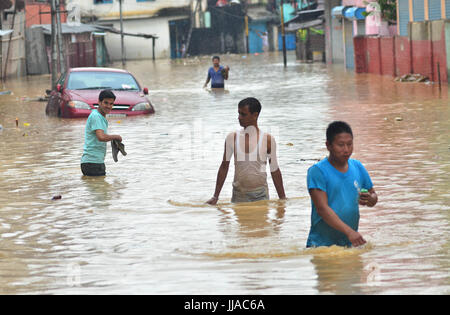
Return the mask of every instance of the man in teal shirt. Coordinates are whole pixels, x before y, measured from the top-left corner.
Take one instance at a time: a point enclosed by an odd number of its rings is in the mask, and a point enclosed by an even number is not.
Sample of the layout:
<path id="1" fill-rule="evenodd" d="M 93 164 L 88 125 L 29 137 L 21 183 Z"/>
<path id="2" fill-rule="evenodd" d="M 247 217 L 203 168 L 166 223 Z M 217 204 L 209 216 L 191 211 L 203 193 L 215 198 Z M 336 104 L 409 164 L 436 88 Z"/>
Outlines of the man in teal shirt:
<path id="1" fill-rule="evenodd" d="M 328 157 L 309 168 L 307 178 L 307 184 L 311 199 L 312 208 L 311 219 L 311 227 L 307 242 L 307 247 L 329 246 L 333 245 L 344 246 L 359 246 L 367 243 L 358 231 L 359 219 L 359 208 L 358 204 L 373 207 L 377 202 L 378 198 L 367 170 L 358 160 L 350 159 L 353 151 L 353 134 L 350 126 L 346 122 L 335 121 L 328 126 L 326 134 L 327 138 L 326 145 L 329 152 Z"/>
<path id="2" fill-rule="evenodd" d="M 103 90 L 99 95 L 99 104 L 98 109 L 93 110 L 87 119 L 85 131 L 85 141 L 83 153 L 81 160 L 81 169 L 83 174 L 87 176 L 102 176 L 106 175 L 104 161 L 106 153 L 107 142 L 114 140 L 123 141 L 120 135 L 107 135 L 108 122 L 105 116 L 111 112 L 114 102 L 116 97 L 111 90 Z"/>

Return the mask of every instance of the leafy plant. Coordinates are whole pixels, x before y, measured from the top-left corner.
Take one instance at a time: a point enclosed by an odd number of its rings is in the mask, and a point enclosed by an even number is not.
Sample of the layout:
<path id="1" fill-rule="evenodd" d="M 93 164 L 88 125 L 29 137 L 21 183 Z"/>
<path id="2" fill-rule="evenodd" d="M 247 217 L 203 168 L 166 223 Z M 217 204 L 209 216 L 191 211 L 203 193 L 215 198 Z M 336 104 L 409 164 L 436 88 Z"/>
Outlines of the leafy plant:
<path id="1" fill-rule="evenodd" d="M 392 24 L 396 24 L 397 22 L 397 10 L 396 1 L 394 0 L 378 0 L 374 2 L 363 1 L 367 5 L 372 4 L 372 5 L 375 9 L 374 11 L 362 13 L 366 16 L 372 15 L 376 13 L 380 13 L 382 18 Z"/>

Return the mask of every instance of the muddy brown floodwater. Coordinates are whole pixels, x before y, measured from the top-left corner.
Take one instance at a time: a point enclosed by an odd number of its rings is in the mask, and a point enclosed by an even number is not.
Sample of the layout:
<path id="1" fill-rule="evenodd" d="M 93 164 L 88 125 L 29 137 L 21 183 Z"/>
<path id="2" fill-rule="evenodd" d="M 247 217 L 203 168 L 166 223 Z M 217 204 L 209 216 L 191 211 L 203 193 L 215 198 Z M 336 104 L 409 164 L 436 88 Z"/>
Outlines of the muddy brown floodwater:
<path id="1" fill-rule="evenodd" d="M 225 92 L 217 93 L 202 89 L 211 57 L 173 61 L 165 60 L 128 62 L 127 66 L 148 89 L 157 114 L 150 116 L 109 120 L 109 132 L 123 136 L 128 155 L 114 164 L 109 144 L 106 160 L 107 177 L 83 179 L 79 166 L 84 140 L 85 119 L 62 119 L 45 116 L 45 102 L 34 101 L 49 86 L 50 76 L 42 76 L 8 80 L 4 89 L 12 91 L 12 95 L 0 95 L 0 220 L 0 294 L 140 294 L 448 294 L 450 290 L 449 220 L 450 216 L 450 110 L 447 85 L 441 92 L 433 85 L 394 82 L 391 77 L 347 72 L 340 67 L 296 63 L 292 54 L 285 70 L 279 54 L 254 56 L 222 55 L 222 64 L 232 67 Z M 370 173 L 380 200 L 374 208 L 361 207 L 360 231 L 369 243 L 363 248 L 331 248 L 305 249 L 310 223 L 310 202 L 306 188 L 306 171 L 315 161 L 327 155 L 324 135 L 327 124 L 336 119 L 348 121 L 354 129 L 355 150 L 353 157 L 362 161 Z M 259 125 L 277 138 L 279 160 L 288 200 L 279 202 L 272 182 L 269 178 L 271 201 L 237 205 L 230 204 L 233 165 L 230 170 L 217 207 L 204 204 L 212 196 L 226 133 L 238 129 L 237 102 L 247 96 L 257 97 L 262 103 Z"/>

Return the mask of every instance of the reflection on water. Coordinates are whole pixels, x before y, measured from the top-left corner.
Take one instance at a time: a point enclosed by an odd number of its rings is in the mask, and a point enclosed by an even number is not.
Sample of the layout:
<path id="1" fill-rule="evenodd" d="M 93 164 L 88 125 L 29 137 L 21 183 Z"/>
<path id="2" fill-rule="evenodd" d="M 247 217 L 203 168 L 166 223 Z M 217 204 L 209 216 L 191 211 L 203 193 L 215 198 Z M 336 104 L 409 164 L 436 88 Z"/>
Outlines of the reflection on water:
<path id="1" fill-rule="evenodd" d="M 12 95 L 0 95 L 0 235 L 0 293 L 65 293 L 244 294 L 335 294 L 450 293 L 449 220 L 450 128 L 448 90 L 439 91 L 436 86 L 393 82 L 392 78 L 344 71 L 339 67 L 296 63 L 291 55 L 286 70 L 278 54 L 263 56 L 223 55 L 222 63 L 230 65 L 232 70 L 224 91 L 202 90 L 210 58 L 194 58 L 183 61 L 129 62 L 126 67 L 148 88 L 156 110 L 155 115 L 122 119 L 109 118 L 109 131 L 123 136 L 128 155 L 113 162 L 109 145 L 106 160 L 107 177 L 83 178 L 79 165 L 83 147 L 85 119 L 62 119 L 45 116 L 45 103 L 37 101 L 50 82 L 49 76 L 29 77 L 7 82 Z M 352 125 L 355 136 L 355 157 L 367 166 L 379 196 L 379 203 L 373 208 L 361 208 L 360 231 L 369 242 L 364 248 L 305 249 L 310 223 L 310 202 L 306 188 L 306 171 L 316 161 L 326 156 L 324 132 L 328 123 L 336 119 L 346 120 Z M 258 125 L 277 139 L 279 162 L 288 199 L 242 204 L 230 204 L 233 162 L 217 206 L 205 205 L 213 192 L 226 134 L 239 128 L 236 103 L 248 96 L 257 97 L 263 105 Z M 277 196 L 269 179 L 270 196 Z M 62 195 L 61 200 L 51 200 L 54 195 Z"/>

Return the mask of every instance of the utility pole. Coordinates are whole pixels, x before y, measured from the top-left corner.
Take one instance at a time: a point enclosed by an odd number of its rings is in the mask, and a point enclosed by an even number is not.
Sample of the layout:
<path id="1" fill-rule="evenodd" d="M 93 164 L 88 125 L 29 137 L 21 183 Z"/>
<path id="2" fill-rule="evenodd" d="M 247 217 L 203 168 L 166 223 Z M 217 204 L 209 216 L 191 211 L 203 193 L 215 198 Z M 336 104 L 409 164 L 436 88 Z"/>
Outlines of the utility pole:
<path id="1" fill-rule="evenodd" d="M 281 0 L 280 8 L 281 16 L 281 26 L 282 38 L 283 54 L 283 58 L 284 66 L 286 69 L 287 64 L 286 49 L 285 28 L 284 30 L 284 0 Z"/>
<path id="2" fill-rule="evenodd" d="M 60 72 L 65 74 L 66 66 L 64 51 L 63 44 L 64 46 L 64 39 L 62 33 L 62 29 L 60 11 L 61 8 L 60 5 L 61 0 L 55 0 L 57 1 L 56 6 L 56 11 L 57 31 L 57 39 L 58 44 L 59 56 Z"/>
<path id="3" fill-rule="evenodd" d="M 246 53 L 249 54 L 249 30 L 248 17 L 247 12 L 244 18 L 245 33 L 246 47 Z"/>
<path id="4" fill-rule="evenodd" d="M 56 16 L 56 0 L 51 0 L 51 69 L 52 67 L 51 74 L 52 85 L 51 87 L 53 90 L 56 86 L 57 78 L 57 43 Z"/>
<path id="5" fill-rule="evenodd" d="M 191 22 L 190 27 L 187 38 L 186 43 L 185 50 L 182 56 L 182 58 L 185 58 L 185 55 L 188 54 L 189 49 L 190 47 L 190 43 L 193 29 L 195 25 L 195 17 L 197 10 L 199 10 L 201 2 L 202 1 L 198 0 L 197 1 L 194 8 L 193 3 L 191 6 L 191 10 L 193 9 L 195 10 L 191 11 Z"/>
<path id="6" fill-rule="evenodd" d="M 4 37 L 0 36 L 0 74 L 2 85 L 1 89 L 2 88 L 4 88 L 4 83 L 3 66 L 3 38 Z M 0 29 L 2 29 L 2 20 L 0 16 Z M 3 12 L 3 8 L 0 8 L 0 14 L 4 13 Z"/>
<path id="7" fill-rule="evenodd" d="M 125 66 L 125 60 L 124 43 L 123 25 L 122 2 L 124 0 L 119 0 L 120 21 L 120 26 L 121 44 L 121 50 L 122 66 Z"/>

